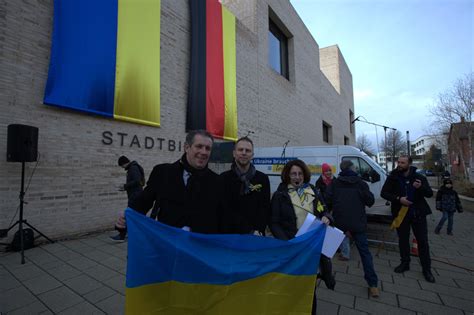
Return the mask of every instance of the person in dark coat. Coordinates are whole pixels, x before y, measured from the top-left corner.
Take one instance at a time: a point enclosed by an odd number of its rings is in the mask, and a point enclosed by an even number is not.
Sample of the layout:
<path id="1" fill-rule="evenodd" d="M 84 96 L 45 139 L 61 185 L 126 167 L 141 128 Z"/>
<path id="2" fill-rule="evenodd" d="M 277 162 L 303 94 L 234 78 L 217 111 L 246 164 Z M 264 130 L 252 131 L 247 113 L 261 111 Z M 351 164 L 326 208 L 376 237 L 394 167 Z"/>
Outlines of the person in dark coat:
<path id="1" fill-rule="evenodd" d="M 369 288 L 369 293 L 371 297 L 379 297 L 378 282 L 378 278 L 375 272 L 373 262 L 372 256 L 368 248 L 368 242 L 366 233 L 367 229 L 367 219 L 365 207 L 371 207 L 374 203 L 374 196 L 370 191 L 368 186 L 357 174 L 354 170 L 354 164 L 349 160 L 343 160 L 340 165 L 341 172 L 328 188 L 326 192 L 326 199 L 330 200 L 332 204 L 335 226 L 344 232 L 350 232 L 350 233 L 359 252 L 364 271 L 364 276 Z"/>
<path id="2" fill-rule="evenodd" d="M 295 237 L 298 230 L 302 225 L 305 220 L 308 213 L 313 214 L 320 219 L 324 224 L 329 225 L 332 219 L 327 209 L 320 193 L 313 185 L 309 184 L 311 178 L 311 174 L 306 164 L 300 160 L 292 160 L 285 165 L 281 174 L 282 182 L 272 197 L 271 206 L 271 219 L 270 228 L 272 233 L 275 238 L 283 240 L 289 240 Z M 325 283 L 328 289 L 334 290 L 336 282 L 332 272 L 332 264 L 329 258 L 321 254 L 320 263 L 320 277 Z M 312 314 L 316 313 L 316 299 L 314 296 L 313 301 Z"/>
<path id="3" fill-rule="evenodd" d="M 325 196 L 327 188 L 332 182 L 334 178 L 331 167 L 328 163 L 323 163 L 321 167 L 321 174 L 315 183 L 315 187 L 320 191 L 323 196 Z M 350 232 L 347 232 L 348 235 L 345 236 L 339 248 L 340 252 L 338 259 L 344 261 L 348 261 L 350 258 Z M 331 203 L 326 200 L 326 203 L 329 211 L 332 211 L 332 207 Z"/>
<path id="4" fill-rule="evenodd" d="M 127 205 L 130 206 L 131 202 L 143 191 L 143 187 L 145 182 L 144 177 L 144 171 L 142 167 L 135 161 L 131 161 L 125 156 L 120 156 L 118 160 L 118 165 L 124 169 L 127 173 L 126 178 L 126 183 L 120 186 L 119 190 L 128 192 L 127 193 L 128 202 Z M 123 242 L 125 239 L 127 233 L 126 229 L 122 229 L 116 228 L 118 230 L 119 234 L 110 238 L 114 241 L 119 242 Z"/>
<path id="5" fill-rule="evenodd" d="M 448 220 L 447 234 L 451 236 L 453 235 L 453 220 L 454 214 L 457 210 L 459 213 L 463 212 L 461 203 L 457 192 L 453 188 L 453 184 L 451 179 L 444 179 L 443 184 L 438 191 L 436 195 L 436 210 L 442 211 L 443 215 L 435 229 L 435 234 L 439 234 L 446 220 Z"/>
<path id="6" fill-rule="evenodd" d="M 252 234 L 265 235 L 265 230 L 269 222 L 270 216 L 270 183 L 267 175 L 259 171 L 257 171 L 251 161 L 253 157 L 253 143 L 251 139 L 247 137 L 243 137 L 236 141 L 233 152 L 234 162 L 232 163 L 231 170 L 224 172 L 220 175 L 219 186 L 222 190 L 220 195 L 221 199 L 221 210 L 223 213 L 223 233 L 246 234 Z"/>
<path id="7" fill-rule="evenodd" d="M 409 270 L 410 260 L 410 226 L 418 243 L 419 257 L 425 279 L 429 282 L 436 282 L 431 270 L 431 262 L 428 242 L 427 225 L 426 216 L 432 213 L 430 208 L 425 198 L 429 198 L 433 196 L 433 192 L 426 179 L 423 175 L 416 173 L 416 167 L 411 166 L 412 160 L 411 156 L 401 155 L 398 159 L 397 168 L 390 173 L 385 182 L 381 191 L 381 197 L 391 202 L 391 210 L 394 221 L 393 226 L 396 227 L 399 239 L 399 247 L 401 260 L 401 264 L 394 269 L 394 272 L 399 273 Z"/>
<path id="8" fill-rule="evenodd" d="M 321 166 L 321 174 L 318 178 L 315 183 L 315 187 L 324 195 L 328 186 L 332 183 L 332 181 L 334 178 L 332 171 L 332 169 L 330 165 L 324 162 Z M 328 207 L 330 207 L 329 204 Z"/>
<path id="9" fill-rule="evenodd" d="M 130 204 L 131 208 L 143 214 L 147 213 L 152 207 L 154 202 L 158 203 L 159 211 L 157 215 L 157 220 L 168 225 L 200 233 L 220 233 L 220 220 L 218 209 L 217 183 L 218 175 L 208 168 L 208 164 L 213 142 L 213 138 L 207 131 L 197 130 L 188 133 L 184 146 L 185 153 L 179 160 L 171 164 L 162 164 L 155 166 L 149 177 L 147 184 L 143 192 Z M 115 224 L 119 227 L 125 227 L 126 223 L 123 214 Z"/>

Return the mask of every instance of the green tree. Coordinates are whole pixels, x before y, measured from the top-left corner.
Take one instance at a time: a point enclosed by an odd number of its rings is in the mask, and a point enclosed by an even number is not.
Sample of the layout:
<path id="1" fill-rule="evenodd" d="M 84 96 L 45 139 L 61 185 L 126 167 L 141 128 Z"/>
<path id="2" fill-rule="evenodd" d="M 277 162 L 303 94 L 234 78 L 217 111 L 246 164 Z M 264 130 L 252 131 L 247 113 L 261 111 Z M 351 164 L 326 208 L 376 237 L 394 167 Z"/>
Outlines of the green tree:
<path id="1" fill-rule="evenodd" d="M 423 167 L 424 169 L 431 170 L 435 172 L 439 172 L 443 171 L 441 152 L 441 149 L 438 148 L 434 145 L 432 145 L 429 150 L 424 156 L 424 160 Z"/>

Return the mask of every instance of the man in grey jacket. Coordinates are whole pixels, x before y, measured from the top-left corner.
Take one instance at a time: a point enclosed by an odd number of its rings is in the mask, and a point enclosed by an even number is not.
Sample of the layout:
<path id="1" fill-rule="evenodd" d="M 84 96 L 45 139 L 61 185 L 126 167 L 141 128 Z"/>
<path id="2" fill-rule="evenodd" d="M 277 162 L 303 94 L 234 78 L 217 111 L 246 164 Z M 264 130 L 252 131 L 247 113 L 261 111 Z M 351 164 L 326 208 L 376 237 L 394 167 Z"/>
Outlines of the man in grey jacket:
<path id="1" fill-rule="evenodd" d="M 379 292 L 377 287 L 378 283 L 378 279 L 375 272 L 371 253 L 368 248 L 368 242 L 366 233 L 367 227 L 367 219 L 365 211 L 366 206 L 371 207 L 374 203 L 374 196 L 370 191 L 368 186 L 358 175 L 354 170 L 354 164 L 349 160 L 343 160 L 340 165 L 341 172 L 337 178 L 333 180 L 331 184 L 326 191 L 326 197 L 333 206 L 333 214 L 335 225 L 344 232 L 350 232 L 359 252 L 364 271 L 364 275 L 369 287 L 369 293 L 371 297 L 379 297 Z"/>

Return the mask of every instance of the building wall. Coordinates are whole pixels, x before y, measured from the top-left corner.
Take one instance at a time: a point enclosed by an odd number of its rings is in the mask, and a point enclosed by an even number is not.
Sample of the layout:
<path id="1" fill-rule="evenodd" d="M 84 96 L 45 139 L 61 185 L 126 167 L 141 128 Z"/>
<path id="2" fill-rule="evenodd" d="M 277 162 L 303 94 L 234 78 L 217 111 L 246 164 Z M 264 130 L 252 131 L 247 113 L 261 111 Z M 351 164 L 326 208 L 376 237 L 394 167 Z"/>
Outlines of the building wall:
<path id="1" fill-rule="evenodd" d="M 447 147 L 446 138 L 444 135 L 434 136 L 423 135 L 415 140 L 412 144 L 412 154 L 417 155 L 425 155 L 430 149 L 432 145 L 435 145 L 437 148 L 442 150 L 442 154 L 446 154 L 447 152 Z"/>
<path id="2" fill-rule="evenodd" d="M 53 0 L 4 1 L 0 26 L 0 152 L 6 152 L 7 125 L 14 122 L 39 127 L 39 146 L 40 158 L 39 163 L 26 163 L 27 182 L 32 178 L 26 195 L 25 216 L 28 221 L 48 236 L 59 237 L 112 227 L 117 216 L 126 206 L 126 194 L 118 191 L 118 186 L 124 183 L 126 173 L 116 165 L 118 157 L 123 154 L 142 164 L 148 176 L 154 164 L 176 160 L 182 153 L 185 125 L 189 65 L 190 31 L 188 0 L 162 0 L 161 35 L 161 128 L 156 128 L 103 118 L 44 105 L 42 101 L 48 72 L 53 16 Z M 350 130 L 349 110 L 354 111 L 351 74 L 337 45 L 321 50 L 293 8 L 288 0 L 249 1 L 223 1 L 237 17 L 237 91 L 239 136 L 250 134 L 257 146 L 278 146 L 290 139 L 290 145 L 322 145 L 322 120 L 332 126 L 332 144 L 343 144 L 345 135 L 351 144 L 356 142 Z M 290 80 L 285 79 L 268 66 L 268 24 L 269 6 L 292 35 L 290 39 Z M 6 153 L 0 160 L 0 211 L 0 228 L 7 228 L 18 208 L 21 163 L 6 162 Z"/>
<path id="3" fill-rule="evenodd" d="M 463 120 L 459 123 L 451 124 L 448 140 L 448 160 L 450 169 L 453 176 L 460 178 L 467 178 L 472 183 L 474 183 L 474 174 L 472 149 L 474 146 L 474 124 L 471 122 L 466 122 Z"/>

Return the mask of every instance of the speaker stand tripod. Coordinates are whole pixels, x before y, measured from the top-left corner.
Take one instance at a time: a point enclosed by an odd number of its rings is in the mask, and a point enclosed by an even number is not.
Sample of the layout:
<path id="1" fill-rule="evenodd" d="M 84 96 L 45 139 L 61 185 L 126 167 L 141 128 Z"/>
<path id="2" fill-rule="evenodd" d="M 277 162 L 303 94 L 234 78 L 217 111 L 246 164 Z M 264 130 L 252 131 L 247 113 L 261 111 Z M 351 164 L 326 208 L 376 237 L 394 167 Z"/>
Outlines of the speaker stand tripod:
<path id="1" fill-rule="evenodd" d="M 21 255 L 21 264 L 25 263 L 24 253 L 23 224 L 28 226 L 35 231 L 41 236 L 48 240 L 51 244 L 55 242 L 49 238 L 44 234 L 37 229 L 35 227 L 28 223 L 26 219 L 25 220 L 23 216 L 24 194 L 25 196 L 24 186 L 25 164 L 24 160 L 22 163 L 21 184 L 20 197 L 19 195 L 20 203 L 20 210 L 19 219 L 14 224 L 9 227 L 7 231 L 9 231 L 13 228 L 18 224 L 19 228 L 20 241 Z M 2 245 L 7 245 L 6 243 Z"/>

